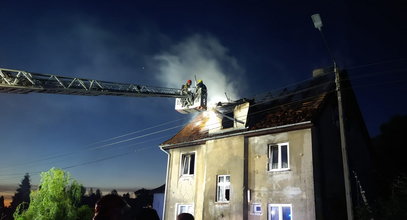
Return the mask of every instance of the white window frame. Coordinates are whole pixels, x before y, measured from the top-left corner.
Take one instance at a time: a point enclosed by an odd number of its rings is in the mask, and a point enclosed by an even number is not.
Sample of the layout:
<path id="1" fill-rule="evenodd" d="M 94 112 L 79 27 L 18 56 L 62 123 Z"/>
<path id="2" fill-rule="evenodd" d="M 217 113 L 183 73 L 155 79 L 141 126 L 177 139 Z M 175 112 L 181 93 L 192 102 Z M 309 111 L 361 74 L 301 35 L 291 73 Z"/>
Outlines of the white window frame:
<path id="1" fill-rule="evenodd" d="M 195 175 L 196 171 L 196 152 L 190 152 L 186 153 L 182 153 L 181 155 L 180 162 L 180 176 L 183 177 L 190 177 Z M 188 168 L 188 172 L 184 174 L 184 158 L 188 156 L 191 157 L 189 156 L 194 155 L 194 170 L 193 174 L 190 174 L 191 164 L 191 159 L 189 159 Z"/>
<path id="2" fill-rule="evenodd" d="M 228 203 L 230 202 L 231 194 L 231 179 L 230 175 L 217 175 L 216 195 L 216 202 L 219 203 Z M 226 199 L 226 191 L 229 190 L 229 200 Z M 220 181 L 221 177 L 223 177 L 223 181 L 222 182 Z M 226 181 L 227 177 L 229 177 L 229 182 Z"/>
<path id="3" fill-rule="evenodd" d="M 283 220 L 283 216 L 282 209 L 284 207 L 289 207 L 290 209 L 290 220 L 294 220 L 293 219 L 292 204 L 268 204 L 268 220 L 269 220 L 273 219 L 271 218 L 273 213 L 272 212 L 272 207 L 277 207 L 279 210 L 279 214 L 278 218 L 279 220 Z"/>
<path id="4" fill-rule="evenodd" d="M 175 218 L 176 219 L 179 214 L 184 213 L 186 212 L 181 212 L 181 207 L 186 207 L 188 210 L 189 211 L 185 213 L 189 213 L 193 215 L 194 215 L 194 205 L 192 204 L 185 204 L 177 203 L 176 206 L 177 208 Z"/>
<path id="5" fill-rule="evenodd" d="M 262 204 L 260 203 L 253 203 L 251 206 L 251 214 L 254 215 L 258 215 L 258 216 L 262 215 Z M 260 208 L 260 210 L 257 210 L 257 208 Z"/>
<path id="6" fill-rule="evenodd" d="M 267 167 L 268 171 L 274 172 L 275 171 L 281 171 L 290 170 L 290 155 L 289 144 L 290 143 L 286 142 L 285 143 L 271 144 L 268 145 L 268 165 Z M 273 147 L 276 146 L 278 147 L 278 164 L 277 168 L 272 169 L 272 147 Z M 282 168 L 282 154 L 281 147 L 283 146 L 287 146 L 287 166 L 286 168 Z"/>

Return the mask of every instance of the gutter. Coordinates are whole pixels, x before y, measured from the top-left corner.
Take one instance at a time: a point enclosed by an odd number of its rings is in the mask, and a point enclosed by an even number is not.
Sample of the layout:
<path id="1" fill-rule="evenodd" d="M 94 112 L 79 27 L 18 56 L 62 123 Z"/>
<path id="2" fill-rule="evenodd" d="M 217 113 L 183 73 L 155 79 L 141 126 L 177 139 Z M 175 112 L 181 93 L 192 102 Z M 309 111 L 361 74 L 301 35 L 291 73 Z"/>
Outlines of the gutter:
<path id="1" fill-rule="evenodd" d="M 219 139 L 224 138 L 241 135 L 249 136 L 253 136 L 258 133 L 269 133 L 270 131 L 282 129 L 286 129 L 291 127 L 302 126 L 310 126 L 312 125 L 311 121 L 304 121 L 306 122 L 301 122 L 292 124 L 284 125 L 273 127 L 266 128 L 255 130 L 248 131 L 246 130 L 241 132 L 224 135 L 214 136 L 188 142 L 179 143 L 173 144 L 162 145 L 159 147 L 163 150 L 165 148 L 169 149 L 170 148 L 175 148 L 187 146 L 191 145 L 195 145 L 211 140 Z"/>
<path id="2" fill-rule="evenodd" d="M 167 159 L 166 176 L 165 186 L 164 195 L 164 199 L 163 208 L 162 219 L 165 219 L 166 207 L 167 194 L 168 186 L 169 167 L 170 159 L 170 155 L 167 151 L 162 148 L 162 146 L 159 146 L 161 151 L 163 151 L 166 155 L 167 153 Z"/>

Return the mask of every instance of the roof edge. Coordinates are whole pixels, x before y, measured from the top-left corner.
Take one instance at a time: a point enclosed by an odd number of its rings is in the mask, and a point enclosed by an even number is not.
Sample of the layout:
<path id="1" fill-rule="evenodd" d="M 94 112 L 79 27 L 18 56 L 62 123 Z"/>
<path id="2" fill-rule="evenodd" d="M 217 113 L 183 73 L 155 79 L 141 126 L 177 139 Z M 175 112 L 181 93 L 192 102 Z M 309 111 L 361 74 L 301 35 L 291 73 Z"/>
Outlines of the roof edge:
<path id="1" fill-rule="evenodd" d="M 159 145 L 163 150 L 165 150 L 184 147 L 194 145 L 204 144 L 206 141 L 218 139 L 235 136 L 240 135 L 248 136 L 248 137 L 265 134 L 275 132 L 273 131 L 282 130 L 294 130 L 306 128 L 310 127 L 314 124 L 310 121 L 303 121 L 305 122 L 300 122 L 292 124 L 278 126 L 266 128 L 264 128 L 256 130 L 245 131 L 234 133 L 223 135 L 218 135 L 201 139 L 185 142 L 173 144 Z"/>

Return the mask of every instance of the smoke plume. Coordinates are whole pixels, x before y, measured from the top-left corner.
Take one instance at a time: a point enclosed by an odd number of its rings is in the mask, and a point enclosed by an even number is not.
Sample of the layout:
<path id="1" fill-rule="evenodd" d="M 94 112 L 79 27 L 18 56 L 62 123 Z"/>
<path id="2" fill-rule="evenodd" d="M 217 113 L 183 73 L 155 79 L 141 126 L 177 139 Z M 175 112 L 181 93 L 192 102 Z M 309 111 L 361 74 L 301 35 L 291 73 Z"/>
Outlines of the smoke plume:
<path id="1" fill-rule="evenodd" d="M 166 51 L 162 52 L 153 58 L 158 64 L 158 73 L 155 77 L 167 87 L 175 88 L 179 88 L 189 79 L 195 82 L 195 75 L 197 80 L 202 79 L 208 90 L 208 104 L 213 104 L 222 101 L 227 101 L 225 92 L 230 99 L 234 100 L 240 97 L 239 93 L 244 89 L 242 81 L 244 70 L 238 64 L 235 58 L 228 54 L 228 49 L 221 44 L 216 38 L 210 36 L 194 35 L 187 38 L 181 42 L 171 47 Z"/>

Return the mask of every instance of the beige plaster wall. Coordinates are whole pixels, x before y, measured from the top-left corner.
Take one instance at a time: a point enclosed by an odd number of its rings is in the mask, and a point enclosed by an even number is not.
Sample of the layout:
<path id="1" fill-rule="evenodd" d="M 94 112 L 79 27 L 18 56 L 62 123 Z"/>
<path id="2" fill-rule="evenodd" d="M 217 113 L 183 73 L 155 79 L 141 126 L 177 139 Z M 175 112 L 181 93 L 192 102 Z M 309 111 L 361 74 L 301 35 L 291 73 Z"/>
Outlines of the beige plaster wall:
<path id="1" fill-rule="evenodd" d="M 202 213 L 202 202 L 196 202 L 198 201 L 202 201 L 202 194 L 196 193 L 201 191 L 200 187 L 202 186 L 203 176 L 202 168 L 204 164 L 202 163 L 203 159 L 202 146 L 198 145 L 193 147 L 178 148 L 170 150 L 170 161 L 167 186 L 167 190 L 165 214 L 165 219 L 176 219 L 177 204 L 192 204 L 194 207 L 194 213 Z M 181 176 L 181 155 L 184 153 L 189 153 L 191 152 L 195 152 L 195 174 L 191 176 Z"/>
<path id="2" fill-rule="evenodd" d="M 177 208 L 177 204 L 194 204 L 194 215 L 196 220 L 205 219 L 243 219 L 243 213 L 243 150 L 244 138 L 242 137 L 233 137 L 209 141 L 204 145 L 183 148 L 179 148 L 170 150 L 170 164 L 165 219 L 175 219 Z M 218 175 L 231 175 L 231 184 L 230 201 L 227 203 L 220 203 L 216 202 L 216 187 Z M 196 158 L 196 167 L 194 176 L 185 178 L 180 176 L 181 153 L 195 152 Z"/>
<path id="3" fill-rule="evenodd" d="M 302 130 L 252 137 L 248 139 L 248 166 L 249 174 L 248 178 L 249 183 L 248 187 L 250 191 L 250 200 L 249 205 L 253 203 L 261 203 L 262 207 L 262 216 L 256 216 L 249 214 L 249 219 L 267 219 L 268 211 L 268 204 L 292 204 L 292 218 L 305 220 L 310 219 L 315 219 L 315 209 L 313 176 L 312 155 L 311 128 Z M 290 170 L 286 171 L 268 171 L 267 162 L 268 164 L 268 144 L 275 144 L 289 142 L 289 164 Z"/>
<path id="4" fill-rule="evenodd" d="M 170 162 L 165 219 L 175 219 L 177 204 L 194 204 L 194 219 L 243 219 L 243 215 L 249 215 L 248 219 L 267 219 L 267 212 L 268 204 L 292 204 L 292 213 L 293 219 L 315 219 L 312 157 L 311 132 L 310 128 L 302 130 L 252 137 L 248 138 L 248 187 L 250 191 L 250 198 L 249 205 L 253 203 L 261 203 L 263 212 L 261 216 L 256 216 L 243 212 L 244 196 L 245 191 L 243 186 L 244 176 L 244 136 L 238 136 L 209 141 L 204 145 L 180 148 L 170 150 Z M 286 171 L 271 172 L 267 170 L 268 156 L 267 144 L 275 144 L 289 142 L 290 170 Z M 231 193 L 229 203 L 216 203 L 216 189 L 217 175 L 231 175 Z M 195 152 L 196 157 L 195 168 L 195 175 L 190 177 L 180 177 L 181 153 Z"/>
<path id="5" fill-rule="evenodd" d="M 205 188 L 202 219 L 243 219 L 243 173 L 244 163 L 243 159 L 244 147 L 243 148 L 244 139 L 241 135 L 237 137 L 233 137 L 216 140 L 208 141 L 206 145 L 205 163 L 206 161 L 205 170 Z M 217 175 L 230 175 L 231 184 L 230 195 L 230 199 L 229 203 L 222 203 L 216 202 L 216 189 Z"/>

